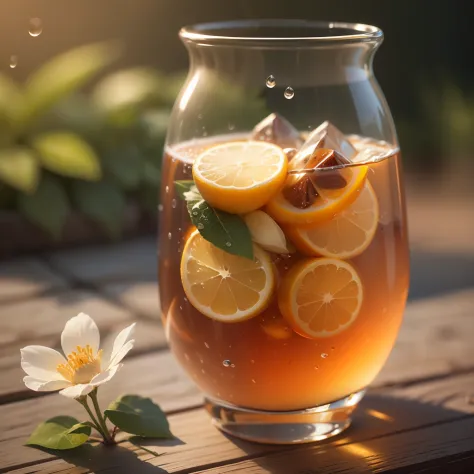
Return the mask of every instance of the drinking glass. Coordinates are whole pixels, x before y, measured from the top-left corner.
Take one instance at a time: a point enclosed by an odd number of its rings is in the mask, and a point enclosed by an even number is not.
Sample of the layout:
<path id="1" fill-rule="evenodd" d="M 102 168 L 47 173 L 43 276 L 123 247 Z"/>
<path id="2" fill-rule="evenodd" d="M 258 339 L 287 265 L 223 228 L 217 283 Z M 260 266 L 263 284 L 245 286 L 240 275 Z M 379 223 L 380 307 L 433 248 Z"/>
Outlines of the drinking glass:
<path id="1" fill-rule="evenodd" d="M 172 353 L 204 394 L 206 408 L 217 427 L 237 437 L 267 443 L 300 443 L 326 439 L 349 427 L 351 414 L 388 357 L 397 335 L 407 297 L 409 268 L 404 199 L 399 148 L 390 111 L 372 70 L 373 56 L 384 38 L 380 28 L 360 24 L 315 22 L 299 20 L 254 20 L 203 24 L 183 28 L 179 34 L 189 54 L 191 68 L 172 112 L 163 161 L 159 232 L 159 278 L 162 318 Z"/>

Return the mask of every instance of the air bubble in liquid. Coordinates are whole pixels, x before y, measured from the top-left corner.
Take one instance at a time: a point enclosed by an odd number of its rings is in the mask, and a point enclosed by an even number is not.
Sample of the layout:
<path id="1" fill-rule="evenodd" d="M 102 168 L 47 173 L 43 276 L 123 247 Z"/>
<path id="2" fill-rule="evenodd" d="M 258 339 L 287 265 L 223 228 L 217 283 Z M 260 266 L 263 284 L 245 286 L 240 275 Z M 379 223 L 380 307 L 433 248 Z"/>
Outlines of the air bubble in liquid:
<path id="1" fill-rule="evenodd" d="M 197 229 L 202 230 L 204 229 L 204 224 L 200 223 L 198 223 L 197 228 Z"/>
<path id="2" fill-rule="evenodd" d="M 161 212 L 163 211 L 163 206 L 164 205 L 160 204 L 158 206 L 158 211 Z"/>
<path id="3" fill-rule="evenodd" d="M 231 361 L 229 360 L 224 360 L 222 363 L 223 366 L 226 367 L 231 367 Z"/>
<path id="4" fill-rule="evenodd" d="M 172 234 L 170 231 L 168 234 L 168 239 L 171 240 L 172 238 Z"/>
<path id="5" fill-rule="evenodd" d="M 323 358 L 327 358 L 328 356 L 328 354 L 326 353 L 322 353 L 321 356 Z"/>
<path id="6" fill-rule="evenodd" d="M 276 85 L 276 80 L 274 76 L 273 75 L 269 75 L 266 80 L 266 86 L 269 88 L 274 88 Z"/>
<path id="7" fill-rule="evenodd" d="M 284 97 L 287 99 L 292 99 L 294 96 L 294 91 L 292 87 L 287 87 L 284 92 Z"/>
<path id="8" fill-rule="evenodd" d="M 255 379 L 251 379 L 252 383 L 256 384 L 256 380 Z"/>
<path id="9" fill-rule="evenodd" d="M 230 124 L 230 122 L 228 126 L 229 131 L 233 131 L 235 129 L 235 125 L 234 124 Z"/>
<path id="10" fill-rule="evenodd" d="M 15 69 L 18 64 L 18 56 L 16 55 L 11 55 L 10 58 L 10 64 L 9 62 L 10 68 Z"/>
<path id="11" fill-rule="evenodd" d="M 42 20 L 39 18 L 31 18 L 29 21 L 29 32 L 30 36 L 35 37 L 37 37 L 42 33 L 43 29 Z"/>
<path id="12" fill-rule="evenodd" d="M 210 348 L 209 344 L 206 342 L 204 342 L 205 347 L 208 349 Z"/>
<path id="13" fill-rule="evenodd" d="M 166 186 L 165 188 L 165 192 L 168 193 L 169 191 L 169 186 Z"/>
<path id="14" fill-rule="evenodd" d="M 318 370 L 319 368 L 319 366 L 314 366 L 314 370 Z"/>
<path id="15" fill-rule="evenodd" d="M 232 243 L 228 241 L 224 244 L 228 247 L 231 247 L 232 245 Z"/>
<path id="16" fill-rule="evenodd" d="M 173 198 L 172 203 L 172 208 L 176 208 L 177 203 L 175 198 L 174 200 Z"/>

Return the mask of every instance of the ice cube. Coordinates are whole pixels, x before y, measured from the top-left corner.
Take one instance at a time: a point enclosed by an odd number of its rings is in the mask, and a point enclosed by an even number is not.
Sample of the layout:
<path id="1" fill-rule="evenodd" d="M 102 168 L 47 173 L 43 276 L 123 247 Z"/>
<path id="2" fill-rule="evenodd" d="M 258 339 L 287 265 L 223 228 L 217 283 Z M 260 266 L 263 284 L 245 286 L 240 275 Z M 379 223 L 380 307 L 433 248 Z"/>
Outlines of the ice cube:
<path id="1" fill-rule="evenodd" d="M 278 145 L 283 148 L 299 148 L 303 143 L 303 141 L 298 130 L 287 120 L 281 116 L 275 113 L 272 113 L 255 126 L 251 135 L 251 139 L 270 142 Z"/>
<path id="2" fill-rule="evenodd" d="M 309 158 L 316 148 L 323 148 L 335 150 L 348 160 L 351 161 L 356 156 L 357 152 L 356 148 L 349 141 L 344 134 L 328 121 L 325 121 L 309 135 L 294 160 Z"/>

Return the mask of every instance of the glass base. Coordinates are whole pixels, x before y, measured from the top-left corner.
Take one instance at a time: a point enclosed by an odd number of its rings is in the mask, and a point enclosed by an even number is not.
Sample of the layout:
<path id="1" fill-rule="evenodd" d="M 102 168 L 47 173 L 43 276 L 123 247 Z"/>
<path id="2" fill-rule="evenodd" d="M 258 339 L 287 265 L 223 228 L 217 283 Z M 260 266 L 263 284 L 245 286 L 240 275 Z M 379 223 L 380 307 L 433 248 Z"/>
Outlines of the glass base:
<path id="1" fill-rule="evenodd" d="M 291 444 L 306 443 L 324 440 L 340 433 L 350 426 L 351 420 L 351 414 L 366 391 L 362 390 L 335 402 L 303 410 L 283 412 L 277 411 L 263 411 L 238 407 L 206 396 L 205 407 L 211 416 L 213 424 L 227 434 L 243 439 L 260 443 L 275 444 Z"/>

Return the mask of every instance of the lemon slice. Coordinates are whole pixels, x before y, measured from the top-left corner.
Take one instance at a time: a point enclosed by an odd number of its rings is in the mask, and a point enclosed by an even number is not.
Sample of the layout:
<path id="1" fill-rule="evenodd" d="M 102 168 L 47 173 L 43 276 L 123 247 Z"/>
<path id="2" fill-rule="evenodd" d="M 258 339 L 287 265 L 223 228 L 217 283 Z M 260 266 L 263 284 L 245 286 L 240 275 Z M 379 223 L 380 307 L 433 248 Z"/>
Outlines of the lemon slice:
<path id="1" fill-rule="evenodd" d="M 311 226 L 329 220 L 336 214 L 341 211 L 353 202 L 364 188 L 364 184 L 368 170 L 367 166 L 360 165 L 360 166 L 349 167 L 343 168 L 337 171 L 344 179 L 346 183 L 341 189 L 326 189 L 319 187 L 316 183 L 315 188 L 317 195 L 312 203 L 304 208 L 297 207 L 287 200 L 283 191 L 281 191 L 266 205 L 266 211 L 278 222 L 282 224 L 293 224 Z M 318 173 L 322 177 L 332 175 L 336 172 L 330 170 L 321 170 L 313 173 Z M 289 175 L 288 180 L 293 179 L 294 175 Z M 306 172 L 308 179 L 311 179 L 309 174 Z"/>
<path id="2" fill-rule="evenodd" d="M 379 217 L 379 208 L 377 198 L 371 185 L 367 181 L 361 193 L 353 203 L 337 214 L 330 220 L 310 228 L 289 226 L 285 230 L 287 235 L 299 250 L 307 255 L 316 256 L 334 257 L 343 259 L 352 258 L 360 254 L 369 246 L 373 239 L 377 229 Z"/>
<path id="3" fill-rule="evenodd" d="M 193 178 L 198 189 L 205 200 L 212 206 L 227 212 L 241 214 L 253 211 L 263 206 L 279 191 L 287 175 L 287 157 L 281 148 L 273 144 L 259 141 L 241 141 L 239 142 L 229 142 L 212 147 L 203 152 L 195 161 L 193 165 Z"/>
<path id="4" fill-rule="evenodd" d="M 363 301 L 363 288 L 361 280 L 354 268 L 349 264 L 341 260 L 325 258 L 315 258 L 302 261 L 293 266 L 283 279 L 278 296 L 278 304 L 281 312 L 294 331 L 307 338 L 322 338 L 336 335 L 347 329 L 354 322 L 358 315 Z"/>
<path id="5" fill-rule="evenodd" d="M 194 232 L 189 238 L 183 251 L 181 263 L 181 278 L 184 290 L 190 303 L 205 316 L 218 321 L 231 323 L 246 320 L 262 312 L 269 304 L 275 285 L 275 277 L 270 255 L 254 244 L 254 261 L 233 255 L 219 249 L 203 238 L 198 232 Z"/>

